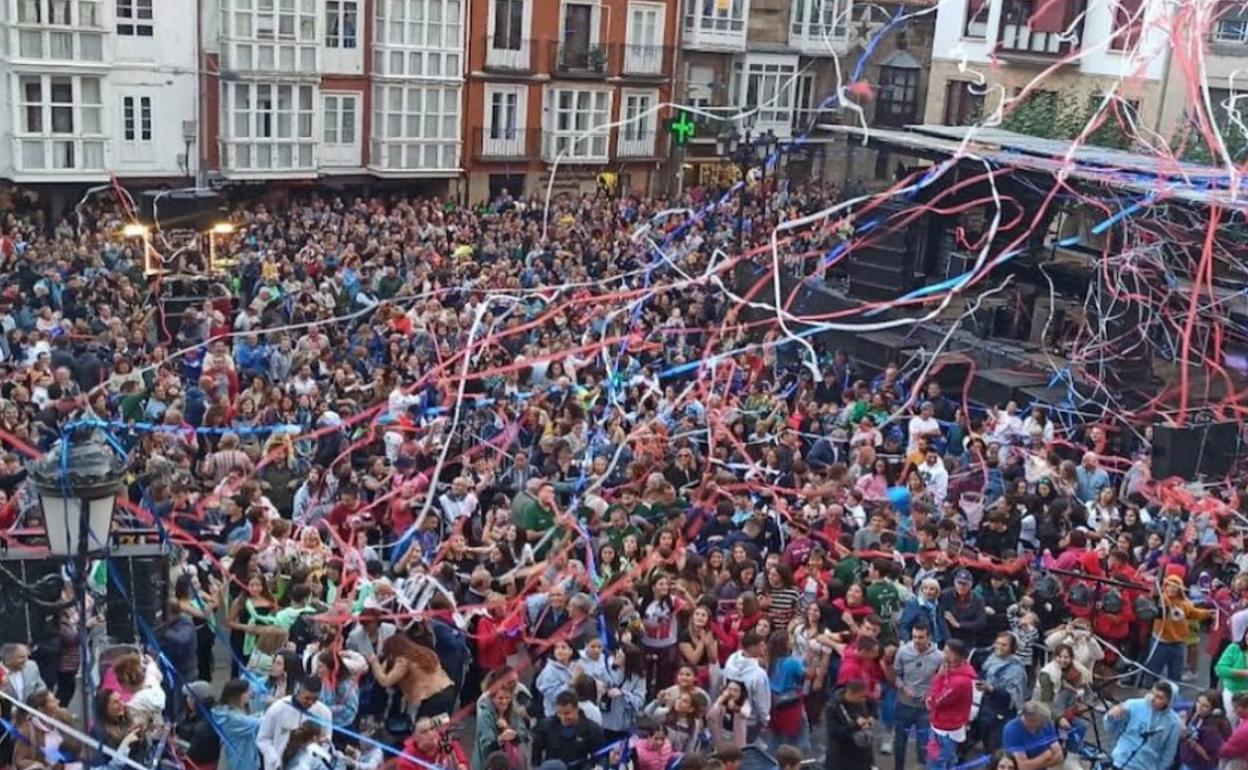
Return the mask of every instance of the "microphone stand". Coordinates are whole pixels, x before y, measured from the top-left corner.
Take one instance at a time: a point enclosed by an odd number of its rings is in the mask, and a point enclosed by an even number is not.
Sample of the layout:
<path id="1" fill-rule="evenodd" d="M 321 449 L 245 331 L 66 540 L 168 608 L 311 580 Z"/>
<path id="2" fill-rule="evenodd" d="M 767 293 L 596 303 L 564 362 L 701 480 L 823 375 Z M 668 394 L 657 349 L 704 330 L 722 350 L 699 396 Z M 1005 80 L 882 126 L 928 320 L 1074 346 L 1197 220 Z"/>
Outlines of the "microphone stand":
<path id="1" fill-rule="evenodd" d="M 1160 729 L 1154 728 L 1140 731 L 1141 741 L 1124 761 L 1121 766 L 1114 764 L 1111 753 L 1110 756 L 1110 767 L 1114 770 L 1129 770 L 1132 762 L 1152 737 L 1158 733 Z"/>

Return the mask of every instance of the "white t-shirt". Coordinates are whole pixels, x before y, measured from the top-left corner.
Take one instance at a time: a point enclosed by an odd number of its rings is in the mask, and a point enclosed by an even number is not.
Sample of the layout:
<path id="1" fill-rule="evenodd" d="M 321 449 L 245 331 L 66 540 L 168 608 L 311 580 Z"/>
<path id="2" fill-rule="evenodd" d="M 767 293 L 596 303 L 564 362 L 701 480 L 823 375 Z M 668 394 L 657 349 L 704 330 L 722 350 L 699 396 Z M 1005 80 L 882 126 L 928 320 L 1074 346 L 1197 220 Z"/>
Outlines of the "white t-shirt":
<path id="1" fill-rule="evenodd" d="M 908 447 L 908 452 L 913 452 L 917 450 L 918 446 L 918 441 L 920 437 L 930 435 L 934 432 L 939 433 L 940 429 L 939 423 L 934 417 L 925 419 L 920 416 L 913 416 L 910 421 L 908 427 L 909 442 Z"/>

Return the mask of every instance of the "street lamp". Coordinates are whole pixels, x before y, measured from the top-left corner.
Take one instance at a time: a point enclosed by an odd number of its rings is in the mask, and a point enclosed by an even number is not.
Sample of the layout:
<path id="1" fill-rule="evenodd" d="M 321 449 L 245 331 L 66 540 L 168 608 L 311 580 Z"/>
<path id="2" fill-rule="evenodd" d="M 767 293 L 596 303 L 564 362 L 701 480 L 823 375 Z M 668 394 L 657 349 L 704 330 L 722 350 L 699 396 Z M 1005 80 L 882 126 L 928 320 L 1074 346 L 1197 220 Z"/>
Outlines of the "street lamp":
<path id="1" fill-rule="evenodd" d="M 217 235 L 229 235 L 234 233 L 236 229 L 232 223 L 228 222 L 218 222 L 213 225 L 207 234 L 209 245 L 209 273 L 213 274 L 220 268 L 225 268 L 233 266 L 234 262 L 222 262 L 218 263 L 216 256 L 216 247 L 215 240 Z"/>
<path id="2" fill-rule="evenodd" d="M 122 233 L 125 238 L 132 239 L 141 239 L 143 251 L 144 275 L 149 277 L 159 272 L 153 265 L 151 260 L 150 233 L 150 229 L 139 222 L 125 224 L 122 229 Z"/>
<path id="3" fill-rule="evenodd" d="M 113 451 L 95 427 L 73 429 L 58 441 L 47 454 L 31 463 L 29 477 L 39 497 L 50 551 L 53 557 L 73 560 L 72 582 L 79 610 L 79 632 L 86 634 L 87 618 L 86 599 L 88 562 L 92 554 L 107 553 L 117 495 L 122 488 L 125 469 L 122 459 Z M 88 658 L 84 655 L 82 677 L 82 713 L 84 727 L 90 723 L 90 699 L 87 684 L 90 672 L 85 670 Z M 89 409 L 83 416 L 94 420 L 94 414 Z"/>

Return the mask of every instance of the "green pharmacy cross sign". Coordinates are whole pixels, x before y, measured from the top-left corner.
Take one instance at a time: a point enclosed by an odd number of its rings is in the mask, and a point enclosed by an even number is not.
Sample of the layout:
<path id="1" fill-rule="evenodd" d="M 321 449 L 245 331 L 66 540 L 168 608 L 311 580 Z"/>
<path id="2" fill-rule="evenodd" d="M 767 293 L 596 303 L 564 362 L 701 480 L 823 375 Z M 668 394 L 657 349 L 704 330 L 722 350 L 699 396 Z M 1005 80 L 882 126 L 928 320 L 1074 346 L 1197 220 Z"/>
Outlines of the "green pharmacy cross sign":
<path id="1" fill-rule="evenodd" d="M 674 136 L 677 144 L 685 144 L 696 134 L 696 124 L 690 118 L 688 112 L 680 111 L 679 117 L 670 121 L 669 130 Z"/>

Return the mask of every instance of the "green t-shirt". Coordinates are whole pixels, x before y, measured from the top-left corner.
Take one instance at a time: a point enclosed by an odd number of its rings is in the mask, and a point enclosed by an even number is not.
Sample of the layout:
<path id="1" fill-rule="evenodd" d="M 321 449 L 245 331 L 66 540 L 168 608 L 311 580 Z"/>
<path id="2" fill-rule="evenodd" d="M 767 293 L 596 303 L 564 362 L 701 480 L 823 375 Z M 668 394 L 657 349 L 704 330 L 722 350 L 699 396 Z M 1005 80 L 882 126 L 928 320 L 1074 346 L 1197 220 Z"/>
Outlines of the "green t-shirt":
<path id="1" fill-rule="evenodd" d="M 618 528 L 610 525 L 603 530 L 603 534 L 616 550 L 618 554 L 621 550 L 624 539 L 630 535 L 635 536 L 640 546 L 642 543 L 642 531 L 630 522 L 623 527 Z"/>
<path id="2" fill-rule="evenodd" d="M 895 622 L 901 609 L 901 596 L 896 586 L 891 581 L 880 580 L 871 584 L 866 591 L 866 600 L 883 622 L 882 638 L 885 643 L 891 643 L 896 641 Z"/>
<path id="3" fill-rule="evenodd" d="M 540 502 L 534 501 L 522 509 L 517 516 L 517 525 L 529 531 L 545 532 L 554 526 L 554 512 L 542 506 Z"/>
<path id="4" fill-rule="evenodd" d="M 861 561 L 857 556 L 849 555 L 839 561 L 833 573 L 835 578 L 843 584 L 847 586 L 852 583 L 857 581 L 861 566 Z"/>

